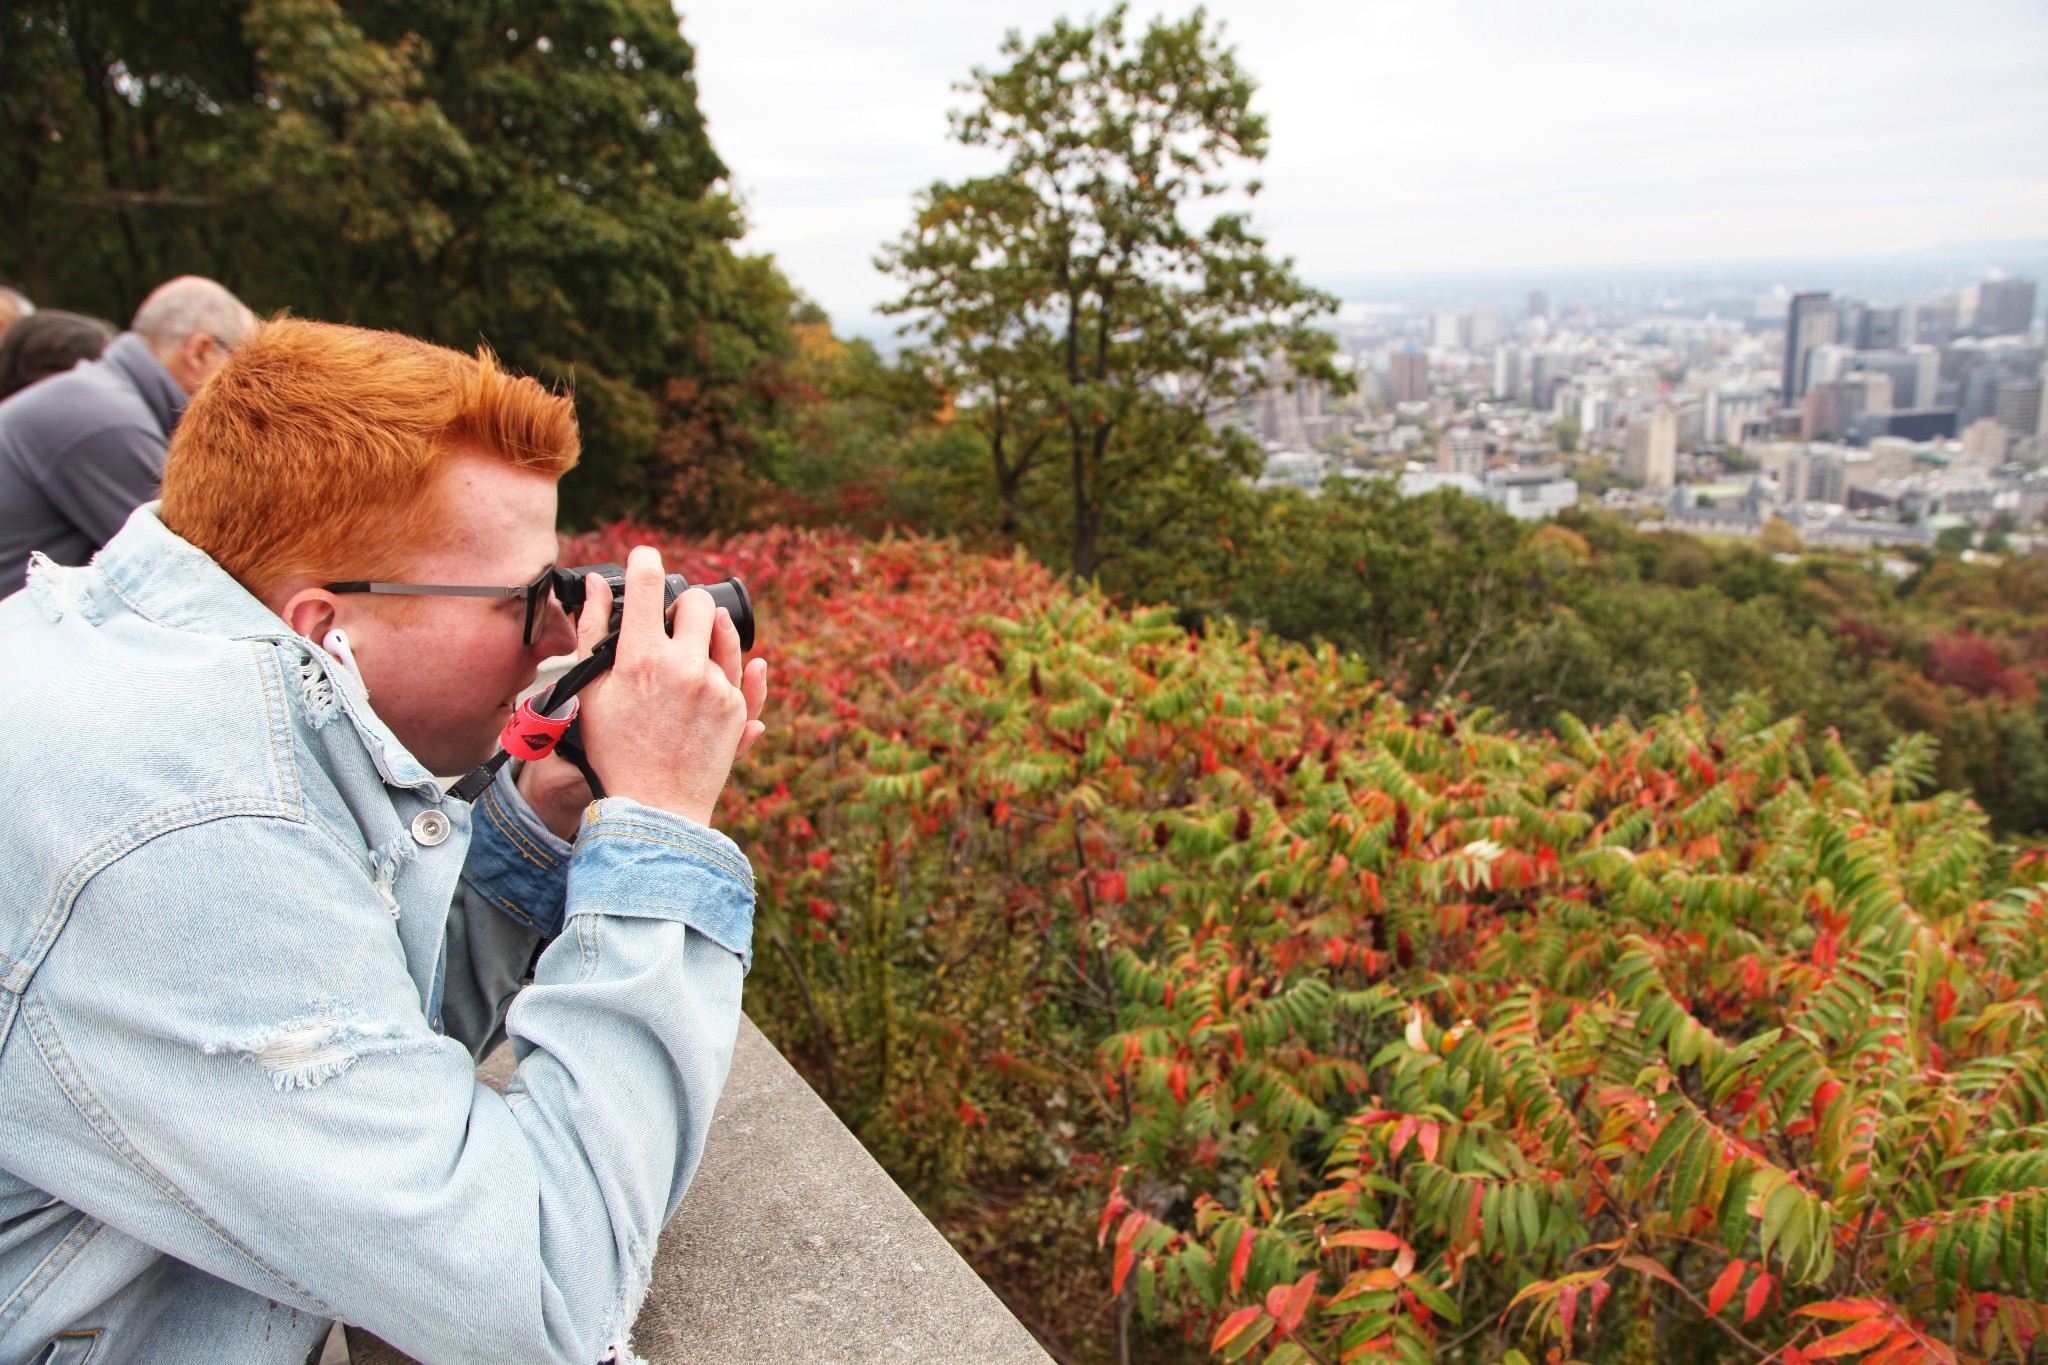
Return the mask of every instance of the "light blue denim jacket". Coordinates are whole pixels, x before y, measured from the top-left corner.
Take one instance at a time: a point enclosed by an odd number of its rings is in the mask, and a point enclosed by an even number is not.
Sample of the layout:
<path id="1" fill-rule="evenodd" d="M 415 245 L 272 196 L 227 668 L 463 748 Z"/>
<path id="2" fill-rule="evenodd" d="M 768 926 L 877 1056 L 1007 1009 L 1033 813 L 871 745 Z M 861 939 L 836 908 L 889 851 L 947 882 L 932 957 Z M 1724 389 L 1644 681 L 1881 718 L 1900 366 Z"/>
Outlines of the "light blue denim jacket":
<path id="1" fill-rule="evenodd" d="M 594 1362 L 626 1347 L 659 1234 L 694 1172 L 730 1061 L 752 934 L 752 869 L 728 838 L 696 823 L 616 797 L 591 806 L 573 849 L 546 831 L 503 778 L 473 809 L 448 799 L 369 707 L 352 675 L 291 630 L 199 551 L 164 528 L 148 505 L 83 569 L 39 564 L 27 588 L 0 603 L 0 711 L 7 733 L 0 832 L 0 1362 L 301 1365 L 335 1318 L 364 1327 L 425 1362 Z M 475 1059 L 509 1033 L 520 1064 L 503 1098 L 473 1079 Z"/>

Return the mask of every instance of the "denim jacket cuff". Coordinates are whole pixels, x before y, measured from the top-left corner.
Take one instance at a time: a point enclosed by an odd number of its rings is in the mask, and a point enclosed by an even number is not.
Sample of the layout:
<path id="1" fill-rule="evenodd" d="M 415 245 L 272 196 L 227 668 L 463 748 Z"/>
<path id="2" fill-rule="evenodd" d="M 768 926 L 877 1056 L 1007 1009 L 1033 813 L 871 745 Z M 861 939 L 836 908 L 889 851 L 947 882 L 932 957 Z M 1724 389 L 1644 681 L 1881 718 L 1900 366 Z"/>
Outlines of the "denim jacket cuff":
<path id="1" fill-rule="evenodd" d="M 474 804 L 471 841 L 463 875 L 470 886 L 504 914 L 546 938 L 553 938 L 562 929 L 572 847 L 546 828 L 528 805 L 512 778 L 508 764 Z"/>
<path id="2" fill-rule="evenodd" d="M 683 922 L 741 958 L 743 966 L 750 969 L 755 886 L 750 862 L 728 837 L 695 821 L 616 796 L 593 803 L 587 808 L 569 871 L 568 913 L 666 919 Z"/>

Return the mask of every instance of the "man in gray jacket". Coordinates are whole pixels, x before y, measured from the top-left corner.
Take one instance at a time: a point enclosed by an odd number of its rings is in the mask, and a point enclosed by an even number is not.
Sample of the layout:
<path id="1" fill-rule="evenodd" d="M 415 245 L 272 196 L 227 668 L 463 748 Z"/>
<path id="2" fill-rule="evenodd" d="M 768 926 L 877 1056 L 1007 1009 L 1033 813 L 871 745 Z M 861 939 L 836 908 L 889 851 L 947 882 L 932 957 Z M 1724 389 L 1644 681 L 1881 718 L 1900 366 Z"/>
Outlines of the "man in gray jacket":
<path id="1" fill-rule="evenodd" d="M 0 596 L 20 588 L 30 553 L 39 550 L 60 564 L 84 564 L 122 525 L 134 508 L 155 497 L 171 434 L 189 399 L 255 325 L 254 315 L 224 287 L 208 279 L 186 275 L 159 286 L 141 305 L 129 330 L 108 347 L 101 359 L 29 387 L 0 405 Z"/>

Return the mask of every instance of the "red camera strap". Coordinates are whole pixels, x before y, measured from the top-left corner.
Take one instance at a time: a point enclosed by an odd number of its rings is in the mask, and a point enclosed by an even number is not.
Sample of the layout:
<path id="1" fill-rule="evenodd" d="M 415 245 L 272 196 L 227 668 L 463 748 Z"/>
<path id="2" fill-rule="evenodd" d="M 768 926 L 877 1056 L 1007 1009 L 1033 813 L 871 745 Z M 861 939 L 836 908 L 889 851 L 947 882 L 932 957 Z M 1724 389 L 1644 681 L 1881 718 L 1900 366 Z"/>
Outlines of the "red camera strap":
<path id="1" fill-rule="evenodd" d="M 525 761 L 535 761 L 549 755 L 577 717 L 580 699 L 571 696 L 562 716 L 555 717 L 544 716 L 534 709 L 535 695 L 521 702 L 502 731 L 499 740 L 500 747 L 513 757 Z"/>

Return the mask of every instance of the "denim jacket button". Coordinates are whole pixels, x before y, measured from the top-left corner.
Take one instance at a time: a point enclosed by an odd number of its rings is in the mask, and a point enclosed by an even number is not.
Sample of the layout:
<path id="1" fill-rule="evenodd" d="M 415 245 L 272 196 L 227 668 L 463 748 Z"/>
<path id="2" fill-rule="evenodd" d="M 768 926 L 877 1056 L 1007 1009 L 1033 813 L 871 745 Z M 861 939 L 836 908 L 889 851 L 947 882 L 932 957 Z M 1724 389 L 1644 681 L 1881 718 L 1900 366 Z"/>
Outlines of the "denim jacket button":
<path id="1" fill-rule="evenodd" d="M 452 825 L 447 815 L 438 809 L 428 809 L 417 813 L 411 824 L 411 834 L 419 844 L 429 847 L 437 846 L 445 842 L 451 833 Z"/>

